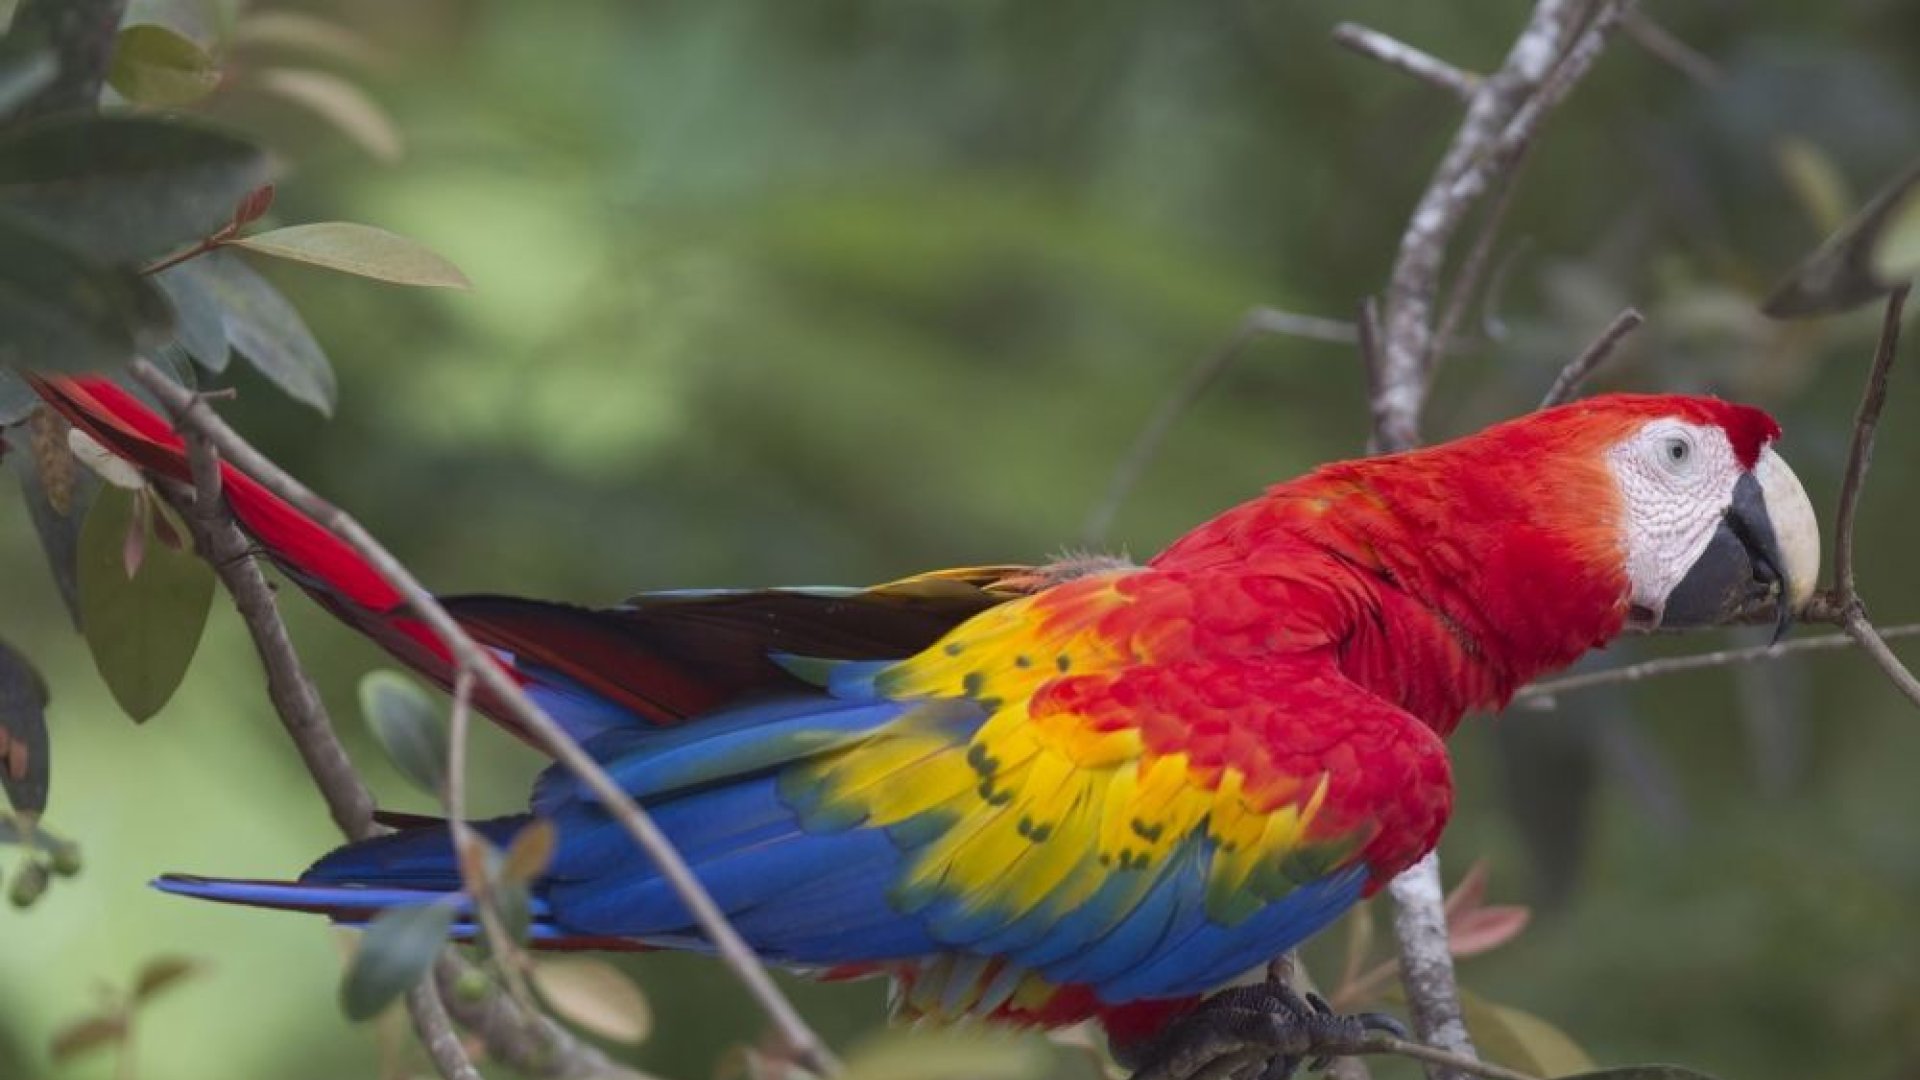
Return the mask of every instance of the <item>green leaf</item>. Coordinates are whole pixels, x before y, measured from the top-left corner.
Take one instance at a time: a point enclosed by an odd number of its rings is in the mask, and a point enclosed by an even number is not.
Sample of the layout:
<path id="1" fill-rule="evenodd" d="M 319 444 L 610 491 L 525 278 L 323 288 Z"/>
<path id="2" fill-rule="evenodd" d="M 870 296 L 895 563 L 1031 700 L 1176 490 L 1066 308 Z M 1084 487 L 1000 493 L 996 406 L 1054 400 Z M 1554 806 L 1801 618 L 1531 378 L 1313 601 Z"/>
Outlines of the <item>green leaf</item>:
<path id="1" fill-rule="evenodd" d="M 850 1053 L 840 1080 L 1040 1080 L 1049 1075 L 1050 1056 L 1039 1040 L 974 1028 L 937 1031 L 892 1031 L 872 1038 Z"/>
<path id="2" fill-rule="evenodd" d="M 191 104 L 203 98 L 218 86 L 222 75 L 212 56 L 189 38 L 163 25 L 143 24 L 126 26 L 117 36 L 108 79 L 111 86 L 130 101 L 157 107 L 177 107 Z"/>
<path id="3" fill-rule="evenodd" d="M 196 123 L 136 116 L 64 116 L 33 123 L 0 139 L 0 205 L 28 217 L 69 246 L 109 265 L 143 262 L 200 241 L 228 223 L 241 200 L 268 180 L 269 164 L 263 151 L 242 138 Z"/>
<path id="4" fill-rule="evenodd" d="M 5 434 L 15 450 L 6 455 L 5 464 L 16 476 L 34 528 L 48 562 L 50 571 L 77 630 L 81 625 L 78 562 L 79 539 L 82 525 L 101 485 L 97 476 L 79 465 L 70 452 L 67 435 L 68 425 L 50 410 L 43 409 L 33 412 L 25 424 L 9 428 Z"/>
<path id="5" fill-rule="evenodd" d="M 172 329 L 172 314 L 159 290 L 131 270 L 107 267 L 47 234 L 42 228 L 0 210 L 0 367 L 67 370 L 103 369 L 125 363 L 144 345 L 160 342 Z"/>
<path id="6" fill-rule="evenodd" d="M 583 958 L 543 959 L 533 967 L 532 980 L 541 997 L 556 1015 L 601 1038 L 630 1045 L 643 1043 L 652 1030 L 653 1018 L 648 1000 L 628 977 L 603 959 Z"/>
<path id="7" fill-rule="evenodd" d="M 256 369 L 293 398 L 329 415 L 335 402 L 336 386 L 331 365 L 296 309 L 276 289 L 234 253 L 220 250 L 184 263 L 178 268 L 202 283 L 220 307 L 227 340 Z"/>
<path id="8" fill-rule="evenodd" d="M 1830 233 L 1841 227 L 1853 202 L 1844 177 L 1831 158 L 1819 146 L 1804 138 L 1789 136 L 1777 141 L 1774 148 L 1776 160 L 1784 178 L 1817 229 L 1824 233 Z"/>
<path id="9" fill-rule="evenodd" d="M 441 708 L 416 682 L 394 671 L 379 670 L 367 674 L 359 683 L 359 701 L 364 718 L 392 762 L 401 773 L 426 792 L 438 794 L 444 783 L 449 740 Z"/>
<path id="10" fill-rule="evenodd" d="M 1889 208 L 1869 258 L 1874 276 L 1881 281 L 1896 285 L 1920 278 L 1920 184 L 1914 184 Z"/>
<path id="11" fill-rule="evenodd" d="M 233 5 L 223 0 L 129 0 L 122 25 L 155 25 L 167 28 L 208 50 L 213 49 L 230 30 Z"/>
<path id="12" fill-rule="evenodd" d="M 233 41 L 234 45 L 283 49 L 362 66 L 374 66 L 382 61 L 381 53 L 364 38 L 347 27 L 301 12 L 280 10 L 248 12 L 235 27 Z"/>
<path id="13" fill-rule="evenodd" d="M 557 830 L 547 818 L 535 818 L 515 834 L 502 859 L 498 875 L 503 881 L 528 885 L 546 871 L 557 845 Z"/>
<path id="14" fill-rule="evenodd" d="M 1920 162 L 1880 191 L 1851 219 L 1799 265 L 1773 290 L 1761 307 L 1764 314 L 1781 319 L 1839 313 L 1873 300 L 1920 274 L 1920 207 Z"/>
<path id="15" fill-rule="evenodd" d="M 507 880 L 500 880 L 491 884 L 493 905 L 499 917 L 503 930 L 510 939 L 524 946 L 528 940 L 532 923 L 532 903 L 530 889 L 524 884 Z"/>
<path id="16" fill-rule="evenodd" d="M 37 818 L 46 809 L 49 783 L 49 741 L 44 712 L 49 698 L 45 682 L 28 660 L 5 643 L 0 641 L 0 786 L 16 813 Z"/>
<path id="17" fill-rule="evenodd" d="M 450 262 L 414 240 L 372 226 L 345 222 L 326 222 L 291 226 L 237 239 L 234 244 L 260 253 L 395 284 L 466 289 L 472 286 L 468 278 Z"/>
<path id="18" fill-rule="evenodd" d="M 138 723 L 150 718 L 166 703 L 180 683 L 198 646 L 214 590 L 213 572 L 190 551 L 175 551 L 163 543 L 148 543 L 138 573 L 129 579 L 124 562 L 125 540 L 133 526 L 151 532 L 151 520 L 135 523 L 134 499 L 152 496 L 104 487 L 82 528 L 79 547 L 79 582 L 83 632 L 100 673 L 123 710 Z"/>
<path id="19" fill-rule="evenodd" d="M 259 72 L 256 83 L 259 87 L 312 111 L 359 145 L 378 161 L 396 162 L 403 155 L 403 144 L 399 131 L 383 108 L 362 89 L 345 79 L 327 72 L 289 68 L 274 68 Z"/>
<path id="20" fill-rule="evenodd" d="M 1461 998 L 1465 1021 L 1476 1047 L 1487 1059 L 1537 1076 L 1554 1077 L 1593 1069 L 1596 1063 L 1571 1038 L 1551 1023 L 1531 1013 L 1494 1003 L 1462 989 Z"/>
<path id="21" fill-rule="evenodd" d="M 218 373 L 224 370 L 229 360 L 228 340 L 221 307 L 205 278 L 188 263 L 173 267 L 152 276 L 152 280 L 164 293 L 174 312 L 176 329 L 175 341 L 192 359 L 210 372 Z"/>
<path id="22" fill-rule="evenodd" d="M 340 997 L 343 1010 L 351 1020 L 372 1019 L 421 980 L 441 952 L 456 912 L 450 904 L 437 903 L 388 909 L 371 922 L 341 984 Z"/>

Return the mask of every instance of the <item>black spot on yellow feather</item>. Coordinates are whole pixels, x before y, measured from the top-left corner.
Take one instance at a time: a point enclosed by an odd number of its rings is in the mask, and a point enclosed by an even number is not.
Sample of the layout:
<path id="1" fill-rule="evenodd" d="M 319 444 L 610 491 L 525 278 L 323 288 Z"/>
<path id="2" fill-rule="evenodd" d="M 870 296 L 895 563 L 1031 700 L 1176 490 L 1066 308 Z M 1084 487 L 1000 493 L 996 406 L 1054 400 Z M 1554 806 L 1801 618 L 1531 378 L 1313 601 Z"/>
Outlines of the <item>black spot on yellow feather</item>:
<path id="1" fill-rule="evenodd" d="M 984 745 L 976 744 L 970 747 L 966 755 L 966 759 L 969 765 L 984 778 L 991 778 L 998 769 L 1000 762 L 989 753 Z"/>
<path id="2" fill-rule="evenodd" d="M 1061 672 L 1067 672 L 1070 668 L 1072 663 L 1071 659 L 1068 655 L 1063 653 L 1056 656 L 1055 661 L 1057 669 Z"/>
<path id="3" fill-rule="evenodd" d="M 1150 825 L 1143 819 L 1136 818 L 1131 823 L 1132 831 L 1150 843 L 1157 843 L 1164 831 L 1165 823 L 1158 823 Z"/>
<path id="4" fill-rule="evenodd" d="M 1010 802 L 1014 794 L 1009 790 L 996 790 L 990 779 L 982 782 L 978 787 L 978 792 L 982 799 L 992 806 L 1001 806 Z"/>
<path id="5" fill-rule="evenodd" d="M 950 656 L 959 656 L 964 650 L 965 646 L 963 642 L 959 641 L 950 641 L 945 644 L 944 649 L 945 653 Z"/>
<path id="6" fill-rule="evenodd" d="M 984 687 L 985 681 L 984 673 L 977 671 L 966 673 L 962 680 L 962 690 L 968 697 L 977 697 Z"/>
<path id="7" fill-rule="evenodd" d="M 1014 659 L 1015 665 L 1020 668 L 1027 668 L 1032 666 L 1032 661 L 1031 657 L 1025 654 L 1017 654 Z"/>

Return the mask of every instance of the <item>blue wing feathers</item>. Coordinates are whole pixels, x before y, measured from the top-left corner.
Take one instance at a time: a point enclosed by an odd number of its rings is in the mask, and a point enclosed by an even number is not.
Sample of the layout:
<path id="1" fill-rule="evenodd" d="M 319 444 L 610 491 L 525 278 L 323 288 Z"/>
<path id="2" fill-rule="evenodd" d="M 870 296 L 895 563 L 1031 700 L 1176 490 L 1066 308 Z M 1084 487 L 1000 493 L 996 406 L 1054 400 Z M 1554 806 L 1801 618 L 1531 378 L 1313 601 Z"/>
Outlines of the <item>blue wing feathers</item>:
<path id="1" fill-rule="evenodd" d="M 874 678 L 885 663 L 816 664 L 825 692 L 783 694 L 668 727 L 635 724 L 632 715 L 555 672 L 535 671 L 531 691 L 650 813 L 750 944 L 771 960 L 806 968 L 954 956 L 953 979 L 939 994 L 948 1005 L 1006 996 L 1027 971 L 1058 985 L 1087 984 L 1106 1002 L 1200 993 L 1310 936 L 1356 902 L 1368 877 L 1358 865 L 1295 889 L 1232 926 L 1212 920 L 1206 911 L 1212 842 L 1196 835 L 1157 869 L 1102 870 L 1106 879 L 1077 905 L 1062 900 L 1079 892 L 1060 886 L 1032 907 L 1015 909 L 942 880 L 905 892 L 900 885 L 920 848 L 953 829 L 978 825 L 933 812 L 881 829 L 835 816 L 788 766 L 860 739 L 884 725 L 906 723 L 964 741 L 986 717 L 975 702 L 895 702 L 875 697 Z M 664 947 L 705 949 L 689 910 L 616 822 L 571 776 L 555 768 L 540 778 L 532 806 L 558 828 L 559 848 L 537 891 L 533 939 L 544 945 L 622 937 Z M 156 884 L 168 892 L 220 901 L 323 912 L 358 926 L 386 907 L 435 902 L 459 904 L 455 936 L 471 932 L 445 827 L 424 825 L 334 851 L 293 884 L 166 877 Z M 524 815 L 476 824 L 495 843 L 504 844 L 529 820 Z M 1007 962 L 989 981 L 987 961 L 997 956 Z M 913 782 L 910 769 L 884 782 Z"/>

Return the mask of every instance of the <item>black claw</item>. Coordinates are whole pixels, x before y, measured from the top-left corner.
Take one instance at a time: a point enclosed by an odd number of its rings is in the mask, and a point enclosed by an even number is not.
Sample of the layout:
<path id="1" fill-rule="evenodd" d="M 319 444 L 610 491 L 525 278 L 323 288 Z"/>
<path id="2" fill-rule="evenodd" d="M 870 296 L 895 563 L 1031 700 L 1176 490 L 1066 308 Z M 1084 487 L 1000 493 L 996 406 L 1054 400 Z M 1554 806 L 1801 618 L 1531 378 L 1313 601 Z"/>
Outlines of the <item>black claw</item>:
<path id="1" fill-rule="evenodd" d="M 1412 1035 L 1408 1027 L 1396 1017 L 1382 1012 L 1364 1012 L 1355 1014 L 1351 1017 L 1358 1021 L 1363 1031 L 1378 1031 L 1403 1040 L 1411 1039 Z"/>
<path id="2" fill-rule="evenodd" d="M 1134 1072 L 1134 1080 L 1190 1080 L 1224 1057 L 1263 1052 L 1268 1056 L 1259 1080 L 1289 1080 L 1304 1062 L 1312 1070 L 1326 1069 L 1332 1058 L 1355 1052 L 1370 1031 L 1383 1031 L 1404 1038 L 1407 1030 L 1394 1018 L 1377 1012 L 1342 1016 L 1319 994 L 1302 994 L 1282 982 L 1271 982 L 1222 990 L 1173 1023 L 1141 1058 L 1145 1063 Z"/>

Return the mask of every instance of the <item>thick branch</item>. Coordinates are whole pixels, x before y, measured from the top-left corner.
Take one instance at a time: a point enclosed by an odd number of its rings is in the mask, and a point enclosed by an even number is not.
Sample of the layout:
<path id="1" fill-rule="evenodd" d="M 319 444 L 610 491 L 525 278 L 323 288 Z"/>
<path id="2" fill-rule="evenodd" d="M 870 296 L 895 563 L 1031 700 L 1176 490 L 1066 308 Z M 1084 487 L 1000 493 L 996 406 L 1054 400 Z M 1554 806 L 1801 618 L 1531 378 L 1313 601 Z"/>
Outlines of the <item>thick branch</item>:
<path id="1" fill-rule="evenodd" d="M 664 834 L 638 804 L 530 698 L 485 649 L 477 643 L 407 569 L 354 519 L 320 498 L 263 456 L 222 421 L 205 403 L 171 381 L 153 365 L 141 359 L 132 366 L 135 378 L 170 407 L 184 427 L 204 433 L 227 459 L 352 547 L 377 573 L 402 594 L 413 614 L 449 649 L 456 664 L 470 670 L 490 696 L 512 719 L 534 734 L 561 765 L 574 774 L 655 863 L 725 961 L 758 1002 L 797 1056 L 820 1073 L 834 1068 L 832 1056 L 772 980 L 764 964 L 738 934 Z"/>
<path id="2" fill-rule="evenodd" d="M 1404 450 L 1419 442 L 1419 416 L 1428 391 L 1426 369 L 1433 336 L 1432 311 L 1448 243 L 1489 182 L 1498 162 L 1495 147 L 1518 110 L 1543 84 L 1573 37 L 1581 0 L 1540 0 L 1500 68 L 1482 81 L 1469 102 L 1463 122 L 1413 212 L 1394 261 L 1387 288 L 1375 406 L 1377 444 L 1384 450 Z"/>
<path id="3" fill-rule="evenodd" d="M 406 994 L 407 1007 L 421 1042 L 443 1080 L 484 1080 L 472 1062 L 454 1029 L 434 983 L 423 979 Z"/>
<path id="4" fill-rule="evenodd" d="M 1444 907 L 1444 892 L 1437 853 L 1429 853 L 1419 862 L 1393 879 L 1388 888 L 1395 902 L 1394 927 L 1399 950 L 1401 976 L 1415 1028 L 1426 1043 L 1469 1059 L 1475 1056 L 1460 1003 Z"/>

